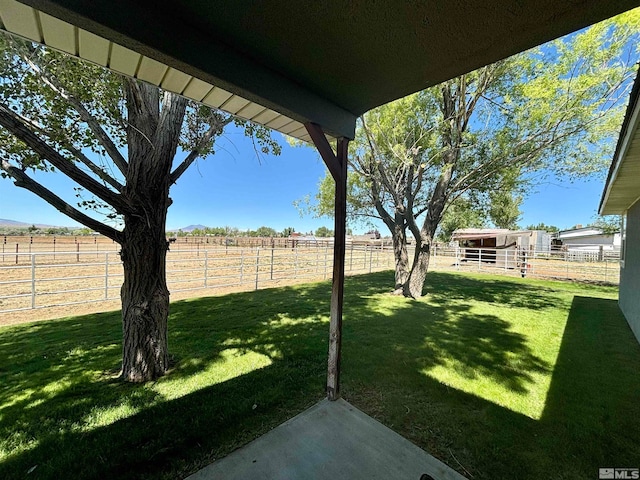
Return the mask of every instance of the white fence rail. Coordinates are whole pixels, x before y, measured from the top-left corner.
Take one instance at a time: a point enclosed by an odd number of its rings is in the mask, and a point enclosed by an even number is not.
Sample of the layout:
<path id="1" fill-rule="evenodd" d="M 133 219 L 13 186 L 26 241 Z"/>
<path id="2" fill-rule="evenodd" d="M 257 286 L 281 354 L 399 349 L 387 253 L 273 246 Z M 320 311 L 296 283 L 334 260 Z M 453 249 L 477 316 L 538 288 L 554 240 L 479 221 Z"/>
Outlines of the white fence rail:
<path id="1" fill-rule="evenodd" d="M 328 279 L 332 276 L 333 252 L 329 246 L 308 248 L 221 248 L 196 251 L 190 250 L 170 250 L 167 255 L 167 281 L 170 292 L 195 291 L 205 289 L 222 289 L 227 288 L 256 289 L 308 279 Z M 64 253 L 57 252 L 55 256 L 51 253 L 11 254 L 18 259 L 11 266 L 0 266 L 0 312 L 5 312 L 89 303 L 118 299 L 123 278 L 122 264 L 118 252 Z M 355 247 L 348 249 L 345 262 L 347 274 L 366 273 L 393 268 L 393 256 L 389 247 Z"/>
<path id="2" fill-rule="evenodd" d="M 307 279 L 329 279 L 332 273 L 332 248 L 328 246 L 296 248 L 221 248 L 197 250 L 170 250 L 167 255 L 167 279 L 170 292 L 196 291 L 205 289 L 218 290 L 229 288 L 245 290 L 288 284 Z M 55 257 L 51 253 L 13 254 L 10 265 L 0 266 L 0 312 L 8 312 L 87 303 L 118 299 L 123 277 L 122 265 L 117 252 L 56 252 Z M 515 276 L 522 275 L 549 278 L 617 283 L 619 276 L 619 260 L 595 255 L 572 255 L 570 251 L 555 254 L 488 249 L 433 248 L 430 269 L 436 270 L 489 272 Z M 347 248 L 345 263 L 346 274 L 367 273 L 394 268 L 393 252 L 389 246 L 358 247 Z"/>
<path id="3" fill-rule="evenodd" d="M 441 270 L 470 271 L 501 273 L 509 275 L 532 276 L 540 278 L 613 283 L 619 283 L 620 267 L 619 252 L 576 251 L 541 252 L 511 249 L 483 249 L 446 247 L 437 249 L 432 255 L 430 267 Z"/>

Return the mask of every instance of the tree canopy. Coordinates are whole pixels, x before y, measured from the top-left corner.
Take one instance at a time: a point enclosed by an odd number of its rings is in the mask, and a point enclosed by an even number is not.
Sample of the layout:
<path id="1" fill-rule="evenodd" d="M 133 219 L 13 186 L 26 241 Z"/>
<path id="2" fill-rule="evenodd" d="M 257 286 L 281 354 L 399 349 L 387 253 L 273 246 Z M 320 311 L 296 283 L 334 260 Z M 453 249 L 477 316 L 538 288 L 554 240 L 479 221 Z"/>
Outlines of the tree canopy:
<path id="1" fill-rule="evenodd" d="M 464 225 L 491 224 L 507 228 L 516 226 L 520 216 L 519 206 L 530 186 L 553 175 L 568 179 L 602 174 L 608 165 L 638 56 L 640 12 L 631 11 L 582 31 L 504 60 L 368 112 L 360 120 L 350 154 L 348 198 L 350 219 L 373 218 L 381 220 L 392 233 L 396 255 L 396 288 L 409 296 L 420 297 L 427 269 L 430 246 L 439 228 L 449 231 Z M 311 210 L 320 215 L 330 213 L 333 186 L 328 175 L 321 183 Z M 416 240 L 415 256 L 410 268 L 405 247 L 407 228 Z"/>

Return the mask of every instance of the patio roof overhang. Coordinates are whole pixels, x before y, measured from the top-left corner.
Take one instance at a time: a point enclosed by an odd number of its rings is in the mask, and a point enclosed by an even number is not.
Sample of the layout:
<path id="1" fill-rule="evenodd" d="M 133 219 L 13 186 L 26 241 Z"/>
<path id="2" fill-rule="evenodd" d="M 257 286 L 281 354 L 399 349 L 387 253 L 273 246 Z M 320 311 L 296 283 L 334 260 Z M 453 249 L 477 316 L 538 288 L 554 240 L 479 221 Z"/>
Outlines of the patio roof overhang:
<path id="1" fill-rule="evenodd" d="M 353 138 L 356 117 L 371 109 L 640 5 L 639 0 L 596 1 L 590 0 L 543 0 L 475 2 L 437 0 L 426 2 L 387 1 L 373 2 L 334 0 L 302 3 L 291 0 L 261 2 L 138 0 L 1 0 L 0 9 L 1 28 L 229 112 L 306 141 L 312 141 L 303 124 L 313 121 L 332 137 Z"/>
<path id="2" fill-rule="evenodd" d="M 607 215 L 622 214 L 640 199 L 640 157 L 640 74 L 637 74 L 633 87 L 611 166 L 608 175 L 607 181 L 602 196 L 599 208 L 600 215 Z"/>

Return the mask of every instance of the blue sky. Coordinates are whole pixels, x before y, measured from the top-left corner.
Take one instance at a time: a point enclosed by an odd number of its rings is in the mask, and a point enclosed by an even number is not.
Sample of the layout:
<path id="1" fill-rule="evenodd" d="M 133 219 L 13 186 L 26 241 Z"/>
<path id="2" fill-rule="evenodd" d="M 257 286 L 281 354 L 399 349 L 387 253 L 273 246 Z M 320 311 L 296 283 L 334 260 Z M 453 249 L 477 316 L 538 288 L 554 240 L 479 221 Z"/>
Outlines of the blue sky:
<path id="1" fill-rule="evenodd" d="M 279 231 L 290 226 L 301 232 L 314 230 L 323 225 L 332 228 L 332 218 L 315 219 L 310 216 L 301 217 L 292 202 L 315 192 L 319 181 L 324 174 L 324 165 L 313 147 L 290 147 L 279 133 L 272 134 L 284 145 L 281 156 L 266 156 L 258 160 L 250 140 L 234 126 L 218 144 L 216 154 L 192 166 L 173 187 L 171 193 L 174 202 L 169 211 L 167 225 L 169 229 L 177 229 L 194 223 L 209 226 L 231 226 L 243 229 L 255 229 L 263 225 L 272 227 Z M 522 226 L 542 222 L 563 228 L 592 221 L 597 209 L 604 184 L 603 180 L 569 183 L 561 179 L 537 186 L 523 204 Z M 26 222 L 65 226 L 78 225 L 29 192 L 14 186 L 9 180 L 0 178 L 0 218 Z M 60 173 L 39 173 L 35 177 L 71 203 L 74 199 L 73 183 Z M 361 231 L 367 227 L 355 226 L 354 232 Z"/>

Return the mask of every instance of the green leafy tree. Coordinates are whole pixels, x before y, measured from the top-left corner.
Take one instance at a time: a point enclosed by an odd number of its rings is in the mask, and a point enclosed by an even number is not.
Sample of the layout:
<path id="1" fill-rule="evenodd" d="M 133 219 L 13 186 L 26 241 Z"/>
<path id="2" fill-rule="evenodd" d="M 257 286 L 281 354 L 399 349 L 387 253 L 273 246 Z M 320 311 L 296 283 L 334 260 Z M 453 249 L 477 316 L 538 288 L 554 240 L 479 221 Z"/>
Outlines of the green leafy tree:
<path id="1" fill-rule="evenodd" d="M 281 237 L 289 237 L 293 232 L 294 234 L 295 230 L 293 227 L 287 227 L 280 233 Z"/>
<path id="2" fill-rule="evenodd" d="M 598 228 L 606 235 L 612 235 L 620 232 L 621 226 L 621 217 L 618 215 L 614 215 L 602 216 L 598 215 L 588 226 Z"/>
<path id="3" fill-rule="evenodd" d="M 206 227 L 205 230 L 205 234 L 208 235 L 219 237 L 221 236 L 225 236 L 226 232 L 225 228 L 223 227 Z"/>
<path id="4" fill-rule="evenodd" d="M 334 234 L 333 230 L 330 230 L 328 227 L 322 226 L 315 231 L 315 236 L 324 238 L 328 237 L 332 237 Z"/>
<path id="5" fill-rule="evenodd" d="M 553 233 L 560 231 L 560 230 L 557 226 L 549 225 L 544 224 L 546 223 L 540 222 L 542 223 L 528 225 L 528 226 L 524 228 L 527 230 L 538 230 Z"/>
<path id="6" fill-rule="evenodd" d="M 255 231 L 257 237 L 273 237 L 277 236 L 277 234 L 276 230 L 270 227 L 265 226 L 261 226 Z"/>
<path id="7" fill-rule="evenodd" d="M 467 198 L 461 197 L 451 204 L 445 212 L 438 228 L 437 239 L 440 241 L 450 241 L 452 235 L 455 230 L 469 228 L 481 228 L 486 227 L 486 221 L 482 209 L 475 203 Z"/>
<path id="8" fill-rule="evenodd" d="M 612 141 L 619 127 L 639 46 L 640 12 L 635 10 L 601 23 L 586 30 L 456 78 L 369 112 L 361 118 L 350 153 L 349 196 L 351 214 L 381 219 L 392 234 L 396 268 L 395 281 L 396 292 L 415 298 L 421 296 L 428 269 L 431 245 L 447 211 L 461 199 L 478 200 L 482 219 L 503 227 L 516 227 L 520 217 L 519 206 L 528 185 L 551 175 L 573 178 L 602 173 L 609 161 L 613 146 Z M 329 179 L 324 179 L 313 208 L 317 214 L 328 213 L 331 204 Z M 416 248 L 410 267 L 406 248 L 407 230 L 414 237 Z M 459 203 L 449 222 L 463 214 L 465 206 Z M 475 222 L 474 214 L 466 212 L 468 222 Z"/>
<path id="9" fill-rule="evenodd" d="M 166 283 L 165 259 L 168 246 L 165 236 L 166 214 L 171 203 L 169 189 L 197 159 L 214 153 L 214 143 L 232 117 L 153 86 L 117 75 L 101 68 L 17 39 L 1 36 L 0 41 L 0 67 L 3 80 L 0 85 L 0 168 L 4 176 L 12 179 L 16 185 L 32 192 L 81 224 L 119 243 L 125 278 L 121 290 L 123 329 L 122 379 L 135 382 L 146 381 L 162 376 L 168 370 L 167 321 L 169 306 L 169 293 Z M 61 172 L 77 183 L 77 206 L 42 185 L 28 173 L 35 170 Z M 250 125 L 251 133 L 267 151 L 279 151 L 267 132 Z"/>

